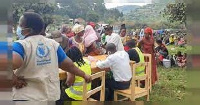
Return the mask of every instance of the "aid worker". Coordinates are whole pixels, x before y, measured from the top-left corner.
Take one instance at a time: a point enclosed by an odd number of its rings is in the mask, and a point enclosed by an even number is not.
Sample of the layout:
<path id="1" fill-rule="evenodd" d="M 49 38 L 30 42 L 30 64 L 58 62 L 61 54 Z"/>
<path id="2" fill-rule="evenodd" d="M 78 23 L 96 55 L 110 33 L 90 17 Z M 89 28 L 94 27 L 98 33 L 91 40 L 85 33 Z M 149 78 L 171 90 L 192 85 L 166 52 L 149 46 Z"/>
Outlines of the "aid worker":
<path id="1" fill-rule="evenodd" d="M 129 55 L 130 60 L 135 61 L 137 63 L 144 63 L 145 61 L 144 60 L 144 56 L 140 49 L 137 47 L 136 48 L 136 43 L 134 39 L 133 39 L 129 41 L 128 40 L 127 45 L 130 49 L 127 51 Z M 145 74 L 145 67 L 143 66 L 139 66 L 141 67 L 137 67 L 136 70 L 136 74 L 137 76 L 141 76 Z"/>
<path id="2" fill-rule="evenodd" d="M 22 86 L 18 90 L 14 85 L 13 90 L 13 100 L 46 101 L 55 101 L 60 99 L 60 90 L 59 71 L 59 67 L 63 70 L 84 78 L 86 82 L 90 82 L 91 81 L 91 77 L 90 76 L 86 74 L 74 65 L 72 61 L 69 57 L 67 57 L 65 53 L 59 44 L 55 41 L 47 38 L 42 35 L 40 35 L 44 27 L 44 23 L 43 20 L 39 14 L 32 12 L 25 12 L 21 17 L 19 21 L 18 33 L 21 33 L 24 37 L 25 35 L 25 39 L 17 41 L 13 43 L 13 64 L 14 74 L 19 77 L 21 77 L 22 76 L 27 84 L 26 86 Z"/>

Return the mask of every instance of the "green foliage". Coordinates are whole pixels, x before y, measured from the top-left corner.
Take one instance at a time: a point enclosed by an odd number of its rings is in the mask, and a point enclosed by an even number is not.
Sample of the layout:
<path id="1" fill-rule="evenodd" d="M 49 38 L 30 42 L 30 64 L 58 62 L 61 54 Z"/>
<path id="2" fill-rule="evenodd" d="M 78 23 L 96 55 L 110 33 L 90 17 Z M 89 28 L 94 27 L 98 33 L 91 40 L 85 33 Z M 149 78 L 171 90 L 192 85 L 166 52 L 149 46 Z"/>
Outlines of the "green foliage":
<path id="1" fill-rule="evenodd" d="M 83 18 L 85 20 L 90 20 L 98 22 L 99 21 L 105 21 L 109 18 L 114 18 L 115 21 L 117 21 L 119 17 L 122 17 L 123 15 L 124 14 L 120 12 L 116 9 L 112 9 L 108 10 L 106 9 L 104 4 L 104 0 L 60 0 L 59 2 L 62 8 L 58 9 L 62 11 L 63 12 L 59 14 L 62 14 L 64 13 L 67 14 L 70 18 L 74 19 L 79 18 Z M 93 19 L 91 18 L 94 17 L 96 17 Z M 93 16 L 92 17 L 88 17 L 91 16 Z M 99 18 L 100 17 L 102 18 Z"/>
<path id="2" fill-rule="evenodd" d="M 43 18 L 45 22 L 45 28 L 49 25 L 51 24 L 52 27 L 58 27 L 62 24 L 67 24 L 69 23 L 69 19 L 72 18 L 72 19 L 81 18 L 88 21 L 98 22 L 101 21 L 105 22 L 109 21 L 109 23 L 113 23 L 121 18 L 120 20 L 122 21 L 125 19 L 120 17 L 124 16 L 122 15 L 124 14 L 120 12 L 116 9 L 107 10 L 105 7 L 104 2 L 104 0 L 58 0 L 57 2 L 57 6 L 56 4 L 42 3 L 37 3 L 33 2 L 29 3 L 30 2 L 20 3 L 13 3 L 12 8 L 13 6 L 13 16 L 15 28 L 18 23 L 18 21 L 20 17 L 25 11 L 30 10 L 30 9 L 35 11 L 35 12 L 40 14 Z M 107 19 L 110 18 L 110 20 Z"/>
<path id="3" fill-rule="evenodd" d="M 104 16 L 106 21 L 107 18 L 112 18 L 116 20 L 121 17 L 123 17 L 123 13 L 121 11 L 120 13 L 118 9 L 110 9 L 109 11 L 108 9 L 104 15 L 106 16 Z"/>
<path id="4" fill-rule="evenodd" d="M 152 1 L 154 2 L 153 4 L 149 4 L 141 7 L 139 7 L 129 13 L 128 13 L 124 15 L 125 21 L 131 21 L 136 25 L 134 26 L 130 26 L 133 27 L 140 28 L 145 24 L 153 28 L 154 29 L 170 29 L 168 28 L 180 29 L 186 27 L 180 21 L 174 20 L 173 22 L 169 22 L 169 15 L 167 15 L 163 16 L 163 12 L 166 8 L 168 4 L 174 4 L 175 2 L 175 0 L 156 0 Z"/>
<path id="5" fill-rule="evenodd" d="M 112 18 L 108 18 L 108 19 L 104 21 L 108 24 L 114 24 L 115 20 Z"/>
<path id="6" fill-rule="evenodd" d="M 89 11 L 86 16 L 86 20 L 88 21 L 97 22 L 99 21 L 99 15 L 93 11 Z"/>
<path id="7" fill-rule="evenodd" d="M 15 26 L 16 26 L 21 15 L 22 17 L 23 13 L 27 11 L 27 10 L 31 10 L 35 12 L 40 14 L 43 18 L 45 23 L 45 26 L 49 26 L 48 25 L 53 23 L 53 20 L 52 15 L 54 12 L 56 7 L 55 6 L 55 5 L 47 3 L 13 3 L 12 7 L 13 9 L 13 18 Z"/>
<path id="8" fill-rule="evenodd" d="M 184 23 L 185 25 L 186 21 L 186 4 L 184 3 L 179 2 L 179 3 L 168 4 L 166 7 L 166 9 L 164 9 L 164 16 L 168 16 L 166 17 L 170 20 L 168 21 L 172 23 L 178 21 L 181 23 Z"/>

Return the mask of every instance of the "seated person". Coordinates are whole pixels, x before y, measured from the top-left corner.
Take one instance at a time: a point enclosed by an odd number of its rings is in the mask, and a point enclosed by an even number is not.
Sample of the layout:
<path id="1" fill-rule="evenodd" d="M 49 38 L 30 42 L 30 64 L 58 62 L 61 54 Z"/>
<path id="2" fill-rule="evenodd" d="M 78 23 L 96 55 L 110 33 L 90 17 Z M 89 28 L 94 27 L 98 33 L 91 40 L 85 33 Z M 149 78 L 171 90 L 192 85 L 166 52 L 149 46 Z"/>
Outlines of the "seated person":
<path id="1" fill-rule="evenodd" d="M 186 54 L 182 55 L 180 51 L 177 53 L 176 62 L 177 60 L 177 65 L 180 67 L 184 67 L 186 63 L 186 57 L 187 55 Z"/>
<path id="2" fill-rule="evenodd" d="M 81 77 L 73 75 L 74 74 L 68 73 L 67 76 L 67 80 L 66 82 L 68 86 L 70 86 L 69 88 L 65 89 L 65 93 L 66 93 L 64 97 L 63 98 L 63 99 L 68 101 L 81 100 L 83 99 L 82 95 L 83 89 L 83 85 L 84 79 L 81 78 Z M 83 56 L 81 52 L 77 47 L 74 46 L 70 48 L 66 54 L 67 54 L 67 55 L 74 63 L 78 68 L 86 73 L 86 74 L 91 75 L 91 67 L 89 63 L 90 62 L 84 59 L 83 60 Z M 88 84 L 87 87 L 88 90 L 92 89 L 91 88 L 91 84 Z"/>
<path id="3" fill-rule="evenodd" d="M 114 96 L 114 90 L 117 89 L 115 90 L 121 89 L 119 90 L 127 89 L 129 88 L 131 79 L 132 78 L 132 74 L 130 65 L 130 61 L 128 53 L 124 51 L 117 51 L 115 44 L 111 43 L 108 43 L 106 46 L 106 51 L 107 51 L 109 56 L 107 57 L 105 61 L 98 61 L 96 64 L 97 67 L 101 69 L 111 68 L 109 69 L 113 74 L 113 78 L 107 79 L 106 78 L 106 83 L 105 85 L 109 92 L 106 92 L 106 101 L 112 101 Z"/>
<path id="4" fill-rule="evenodd" d="M 185 41 L 183 37 L 182 37 L 178 39 L 178 46 L 183 47 L 185 47 L 186 42 Z"/>
<path id="5" fill-rule="evenodd" d="M 168 51 L 166 47 L 162 42 L 161 40 L 156 40 L 156 42 L 158 45 L 155 49 L 158 59 L 158 62 L 161 63 L 162 63 L 163 59 L 167 57 L 168 55 Z"/>
<path id="6" fill-rule="evenodd" d="M 128 41 L 124 46 L 124 50 L 126 51 L 130 50 L 130 47 L 127 45 Z"/>
<path id="7" fill-rule="evenodd" d="M 183 67 L 186 66 L 187 59 L 187 55 L 188 54 L 184 53 L 182 63 L 183 61 Z"/>
<path id="8" fill-rule="evenodd" d="M 136 46 L 135 40 L 131 40 L 127 42 L 127 46 L 130 48 L 127 52 L 129 55 L 130 60 L 135 61 L 137 63 L 144 63 L 144 56 L 140 49 L 137 47 Z M 144 75 L 145 70 L 144 72 L 145 68 L 144 66 L 140 66 L 142 67 L 137 67 L 136 70 L 136 74 L 137 76 Z"/>
<path id="9" fill-rule="evenodd" d="M 130 49 L 129 46 L 125 45 L 124 48 L 125 51 L 128 51 Z"/>
<path id="10" fill-rule="evenodd" d="M 169 44 L 174 45 L 175 43 L 175 41 L 174 34 L 171 34 L 169 40 Z"/>

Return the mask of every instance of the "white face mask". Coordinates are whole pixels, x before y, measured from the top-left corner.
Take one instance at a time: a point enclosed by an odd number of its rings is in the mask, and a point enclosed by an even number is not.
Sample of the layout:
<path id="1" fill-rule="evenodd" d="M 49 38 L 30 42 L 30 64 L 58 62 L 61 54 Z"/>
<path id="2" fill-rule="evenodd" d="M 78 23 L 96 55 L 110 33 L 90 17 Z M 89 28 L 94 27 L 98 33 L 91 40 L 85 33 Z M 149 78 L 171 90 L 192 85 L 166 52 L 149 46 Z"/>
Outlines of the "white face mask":
<path id="1" fill-rule="evenodd" d="M 26 37 L 22 34 L 22 28 L 18 26 L 17 29 L 16 33 L 19 39 L 22 40 Z"/>
<path id="2" fill-rule="evenodd" d="M 112 52 L 108 51 L 108 55 L 111 55 L 111 53 Z"/>

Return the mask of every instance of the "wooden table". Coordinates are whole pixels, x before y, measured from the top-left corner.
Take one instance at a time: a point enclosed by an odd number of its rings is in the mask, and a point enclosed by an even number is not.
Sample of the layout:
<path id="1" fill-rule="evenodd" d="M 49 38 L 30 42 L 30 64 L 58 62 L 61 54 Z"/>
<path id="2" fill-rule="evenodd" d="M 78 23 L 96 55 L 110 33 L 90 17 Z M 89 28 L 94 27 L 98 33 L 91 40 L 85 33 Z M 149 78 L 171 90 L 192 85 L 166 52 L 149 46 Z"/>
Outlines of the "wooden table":
<path id="1" fill-rule="evenodd" d="M 92 61 L 94 62 L 91 62 L 91 65 L 92 73 L 96 73 L 100 71 L 101 70 L 97 67 L 96 66 L 96 62 Z M 63 80 L 67 78 L 67 73 L 64 71 L 60 69 L 59 70 L 59 76 L 60 80 Z M 107 56 L 108 55 L 100 55 L 98 56 L 92 56 L 94 59 L 99 60 L 105 60 Z M 85 57 L 83 58 L 89 60 L 88 57 Z"/>

